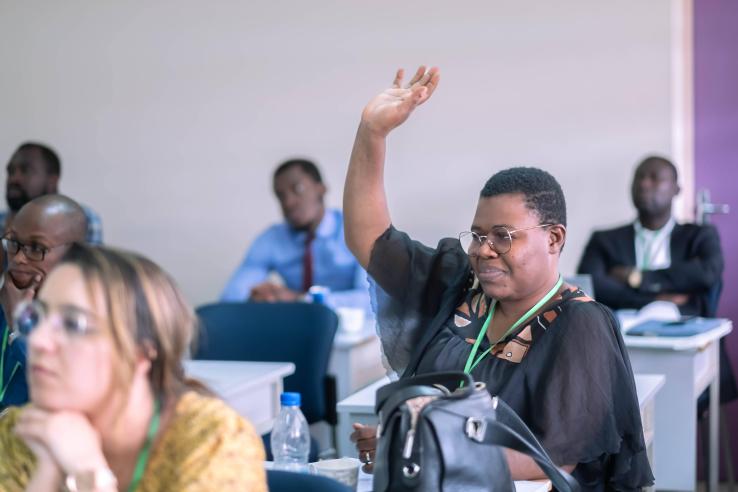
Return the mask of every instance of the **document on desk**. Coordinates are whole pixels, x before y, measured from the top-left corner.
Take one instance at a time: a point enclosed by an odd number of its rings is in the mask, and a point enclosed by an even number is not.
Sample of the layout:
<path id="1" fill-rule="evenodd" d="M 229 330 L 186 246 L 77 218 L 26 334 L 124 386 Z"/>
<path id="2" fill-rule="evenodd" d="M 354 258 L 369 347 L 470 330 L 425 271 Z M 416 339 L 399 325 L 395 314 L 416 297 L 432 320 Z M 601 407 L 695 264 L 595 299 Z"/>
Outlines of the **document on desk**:
<path id="1" fill-rule="evenodd" d="M 670 337 L 686 337 L 695 335 L 706 332 L 718 326 L 723 322 L 719 319 L 695 317 L 685 317 L 675 321 L 649 320 L 640 323 L 627 330 L 626 334 L 630 336 L 647 336 Z"/>
<path id="2" fill-rule="evenodd" d="M 633 327 L 646 321 L 652 320 L 667 321 L 680 321 L 681 315 L 678 306 L 673 303 L 665 301 L 655 301 L 643 306 L 640 310 L 628 309 L 617 310 L 616 314 L 622 330 L 624 334 Z"/>

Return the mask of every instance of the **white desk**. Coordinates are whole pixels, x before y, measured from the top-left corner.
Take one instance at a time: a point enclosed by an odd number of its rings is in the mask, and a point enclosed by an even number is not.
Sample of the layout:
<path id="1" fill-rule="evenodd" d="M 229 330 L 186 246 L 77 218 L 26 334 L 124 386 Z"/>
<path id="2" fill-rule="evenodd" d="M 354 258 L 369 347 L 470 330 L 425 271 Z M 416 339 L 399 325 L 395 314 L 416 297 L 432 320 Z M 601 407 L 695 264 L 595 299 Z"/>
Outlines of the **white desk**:
<path id="1" fill-rule="evenodd" d="M 648 337 L 624 336 L 633 369 L 637 373 L 657 373 L 666 375 L 666 381 L 657 398 L 655 419 L 659 429 L 654 443 L 656 488 L 661 489 L 691 491 L 696 489 L 696 441 L 697 427 L 696 400 L 706 388 L 710 386 L 710 464 L 708 490 L 717 491 L 719 391 L 719 340 L 733 330 L 731 320 L 724 320 L 720 326 L 708 332 L 689 337 Z"/>
<path id="2" fill-rule="evenodd" d="M 187 376 L 196 379 L 205 384 L 242 416 L 248 418 L 260 435 L 271 431 L 274 421 L 280 410 L 280 395 L 283 390 L 283 379 L 295 372 L 294 363 L 223 361 L 194 361 L 190 360 L 183 363 Z"/>
<path id="3" fill-rule="evenodd" d="M 377 419 L 374 413 L 375 398 L 377 389 L 389 383 L 389 378 L 385 377 L 379 380 L 338 403 L 337 408 L 339 416 L 338 433 L 338 455 L 343 456 L 357 456 L 355 449 L 349 438 L 352 431 L 351 423 L 357 422 L 368 425 L 376 425 Z M 656 395 L 665 383 L 665 376 L 657 374 L 636 374 L 635 379 L 637 396 L 644 428 L 644 436 L 651 461 L 653 463 L 654 438 L 656 429 L 655 416 Z M 549 490 L 547 481 L 542 482 L 516 482 L 516 490 L 529 492 Z M 541 489 L 542 484 L 545 488 Z"/>
<path id="4" fill-rule="evenodd" d="M 359 389 L 385 376 L 386 372 L 382 364 L 382 357 L 379 339 L 375 330 L 374 318 L 366 318 L 362 331 L 354 333 L 347 333 L 340 330 L 336 333 L 328 372 L 336 376 L 337 388 L 337 400 L 339 401 L 347 397 Z"/>
<path id="5" fill-rule="evenodd" d="M 539 481 L 515 481 L 514 483 L 516 492 L 549 492 L 552 488 L 550 481 L 546 480 Z M 360 470 L 357 488 L 357 492 L 373 492 L 373 475 L 367 474 Z"/>

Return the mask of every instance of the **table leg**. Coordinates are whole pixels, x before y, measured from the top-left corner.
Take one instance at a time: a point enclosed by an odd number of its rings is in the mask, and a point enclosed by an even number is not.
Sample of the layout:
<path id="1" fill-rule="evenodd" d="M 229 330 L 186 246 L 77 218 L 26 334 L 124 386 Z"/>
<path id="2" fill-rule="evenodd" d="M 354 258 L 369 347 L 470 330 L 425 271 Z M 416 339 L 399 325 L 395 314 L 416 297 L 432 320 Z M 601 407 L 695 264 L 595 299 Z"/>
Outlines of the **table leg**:
<path id="1" fill-rule="evenodd" d="M 697 413 L 695 390 L 691 384 L 696 378 L 694 367 L 695 352 L 654 350 L 629 350 L 630 359 L 634 372 L 648 374 L 664 374 L 666 378 L 665 384 L 656 396 L 655 407 L 656 434 L 654 434 L 655 486 L 656 490 L 666 490 L 690 492 L 694 491 L 696 486 L 696 441 Z"/>
<path id="2" fill-rule="evenodd" d="M 338 420 L 337 453 L 338 457 L 344 457 L 348 456 L 355 457 L 356 453 L 349 437 L 353 430 L 351 425 L 355 417 L 350 413 L 339 413 Z"/>
<path id="3" fill-rule="evenodd" d="M 719 454 L 719 394 L 719 376 L 720 372 L 718 367 L 716 373 L 710 385 L 709 398 L 709 459 L 708 482 L 708 492 L 718 492 Z M 719 356 L 717 363 L 719 365 Z"/>

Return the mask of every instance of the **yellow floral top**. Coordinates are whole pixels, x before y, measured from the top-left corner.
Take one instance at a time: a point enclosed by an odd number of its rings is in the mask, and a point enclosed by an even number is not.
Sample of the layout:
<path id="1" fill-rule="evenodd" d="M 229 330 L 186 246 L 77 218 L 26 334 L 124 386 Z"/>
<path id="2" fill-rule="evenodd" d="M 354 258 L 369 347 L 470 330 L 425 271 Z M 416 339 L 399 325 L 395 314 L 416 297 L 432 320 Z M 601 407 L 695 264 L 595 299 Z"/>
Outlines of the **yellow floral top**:
<path id="1" fill-rule="evenodd" d="M 263 463 L 265 456 L 262 441 L 251 425 L 222 401 L 193 392 L 187 392 L 179 399 L 172 419 L 153 449 L 146 469 L 136 492 L 182 491 L 187 492 L 214 491 L 243 491 L 266 492 L 267 488 Z M 0 416 L 0 492 L 24 491 L 35 469 L 35 458 L 31 452 L 13 432 L 20 408 L 10 408 Z"/>

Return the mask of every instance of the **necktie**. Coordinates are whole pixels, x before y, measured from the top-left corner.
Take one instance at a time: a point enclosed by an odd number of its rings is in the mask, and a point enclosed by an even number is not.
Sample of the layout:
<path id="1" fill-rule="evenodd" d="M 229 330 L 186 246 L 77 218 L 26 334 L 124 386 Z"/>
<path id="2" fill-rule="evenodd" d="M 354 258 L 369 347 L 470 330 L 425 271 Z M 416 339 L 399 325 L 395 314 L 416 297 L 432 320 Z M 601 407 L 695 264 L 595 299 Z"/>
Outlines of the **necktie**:
<path id="1" fill-rule="evenodd" d="M 313 283 L 313 265 L 311 245 L 314 238 L 314 232 L 308 232 L 305 242 L 305 250 L 303 260 L 303 292 L 307 292 Z"/>

